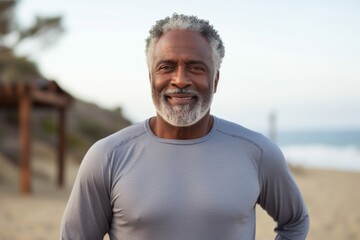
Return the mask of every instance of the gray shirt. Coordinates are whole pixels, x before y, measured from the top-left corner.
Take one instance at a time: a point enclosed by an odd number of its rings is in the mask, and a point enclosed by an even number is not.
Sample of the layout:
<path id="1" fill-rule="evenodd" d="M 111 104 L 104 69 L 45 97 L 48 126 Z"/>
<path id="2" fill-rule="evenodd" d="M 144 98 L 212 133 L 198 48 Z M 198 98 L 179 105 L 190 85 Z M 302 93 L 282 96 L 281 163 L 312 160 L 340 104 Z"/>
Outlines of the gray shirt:
<path id="1" fill-rule="evenodd" d="M 150 129 L 149 120 L 133 125 L 99 141 L 90 148 L 82 163 L 62 220 L 61 239 L 102 239 L 107 232 L 111 239 L 139 240 L 255 240 L 255 206 L 259 203 L 277 223 L 277 239 L 306 239 L 309 223 L 307 211 L 298 188 L 292 177 L 282 154 L 278 147 L 262 135 L 230 122 L 215 117 L 212 131 L 202 138 L 190 140 L 174 140 L 158 138 Z"/>

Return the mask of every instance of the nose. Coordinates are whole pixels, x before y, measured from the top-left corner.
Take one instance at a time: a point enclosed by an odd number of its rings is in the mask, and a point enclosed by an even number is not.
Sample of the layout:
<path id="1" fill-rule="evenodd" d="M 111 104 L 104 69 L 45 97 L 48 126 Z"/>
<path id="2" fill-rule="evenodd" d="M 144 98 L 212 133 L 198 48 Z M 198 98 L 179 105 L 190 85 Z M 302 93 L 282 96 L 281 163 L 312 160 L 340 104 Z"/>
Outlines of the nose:
<path id="1" fill-rule="evenodd" d="M 188 87 L 191 86 L 192 82 L 191 81 L 190 76 L 187 72 L 185 68 L 181 66 L 177 68 L 177 69 L 174 73 L 171 84 L 176 87 L 180 89 L 183 89 Z"/>

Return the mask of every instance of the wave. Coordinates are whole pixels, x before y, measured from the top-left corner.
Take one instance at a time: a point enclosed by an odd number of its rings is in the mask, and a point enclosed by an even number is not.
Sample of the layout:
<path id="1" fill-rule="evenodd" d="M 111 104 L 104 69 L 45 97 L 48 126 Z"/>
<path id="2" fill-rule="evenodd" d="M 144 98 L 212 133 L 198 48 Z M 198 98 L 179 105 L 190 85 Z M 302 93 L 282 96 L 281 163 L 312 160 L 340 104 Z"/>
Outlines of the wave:
<path id="1" fill-rule="evenodd" d="M 360 148 L 357 146 L 340 146 L 324 145 L 319 144 L 315 145 L 287 145 L 281 147 L 287 161 L 292 164 L 299 166 L 341 170 L 351 171 L 355 171 L 360 172 Z"/>

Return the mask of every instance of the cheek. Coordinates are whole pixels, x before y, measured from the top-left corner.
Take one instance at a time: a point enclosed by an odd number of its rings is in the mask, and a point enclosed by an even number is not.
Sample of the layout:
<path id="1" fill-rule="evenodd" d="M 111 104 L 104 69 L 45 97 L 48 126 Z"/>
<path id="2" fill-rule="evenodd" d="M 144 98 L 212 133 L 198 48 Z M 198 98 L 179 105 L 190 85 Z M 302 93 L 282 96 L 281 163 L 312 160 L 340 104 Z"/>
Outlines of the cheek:
<path id="1" fill-rule="evenodd" d="M 195 83 L 195 86 L 199 91 L 208 92 L 211 90 L 213 90 L 215 86 L 214 84 L 214 80 L 212 78 L 208 77 L 205 78 L 197 79 Z"/>
<path id="2" fill-rule="evenodd" d="M 150 82 L 151 84 L 152 89 L 158 92 L 160 92 L 169 85 L 171 81 L 170 82 L 169 77 L 164 76 L 160 76 L 152 75 Z"/>
<path id="3" fill-rule="evenodd" d="M 151 87 L 152 95 L 158 97 L 163 90 L 166 86 L 165 81 L 163 81 L 160 79 L 153 76 L 152 77 L 150 83 Z"/>

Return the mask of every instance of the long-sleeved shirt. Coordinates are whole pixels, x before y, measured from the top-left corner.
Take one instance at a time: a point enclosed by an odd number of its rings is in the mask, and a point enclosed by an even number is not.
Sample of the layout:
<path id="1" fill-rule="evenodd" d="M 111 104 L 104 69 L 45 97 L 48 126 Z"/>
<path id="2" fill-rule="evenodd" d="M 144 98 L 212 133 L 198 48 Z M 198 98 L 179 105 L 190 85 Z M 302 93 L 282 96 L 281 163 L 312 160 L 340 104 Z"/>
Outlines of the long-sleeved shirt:
<path id="1" fill-rule="evenodd" d="M 306 238 L 309 225 L 309 219 L 303 199 L 279 148 L 264 136 L 233 123 L 214 117 L 214 124 L 211 131 L 205 136 L 197 139 L 187 140 L 161 139 L 152 133 L 149 124 L 149 120 L 133 125 L 99 141 L 90 148 L 81 165 L 62 220 L 61 239 L 74 239 L 101 240 L 107 232 L 112 240 L 231 240 L 254 240 L 256 226 L 255 209 L 257 203 L 277 222 L 277 239 L 301 240 Z"/>

